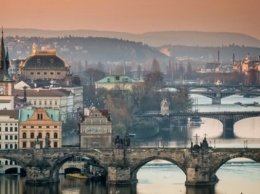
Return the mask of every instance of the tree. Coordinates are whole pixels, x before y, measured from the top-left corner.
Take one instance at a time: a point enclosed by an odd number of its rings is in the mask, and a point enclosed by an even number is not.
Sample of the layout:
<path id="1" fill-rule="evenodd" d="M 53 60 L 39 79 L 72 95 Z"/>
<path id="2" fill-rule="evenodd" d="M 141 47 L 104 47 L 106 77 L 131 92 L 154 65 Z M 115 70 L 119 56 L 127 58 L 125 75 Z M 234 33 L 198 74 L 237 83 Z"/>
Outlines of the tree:
<path id="1" fill-rule="evenodd" d="M 155 91 L 159 89 L 160 89 L 163 84 L 163 80 L 164 78 L 162 73 L 158 71 L 154 72 L 152 72 L 147 74 L 144 79 L 145 81 L 145 87 L 146 93 L 149 93 L 149 91 Z"/>
<path id="2" fill-rule="evenodd" d="M 105 77 L 107 75 L 104 72 L 97 69 L 91 68 L 87 69 L 84 73 L 84 75 L 85 75 L 87 79 L 89 84 L 87 85 L 93 85 L 94 83 L 95 82 Z"/>
<path id="3" fill-rule="evenodd" d="M 152 62 L 152 64 L 151 71 L 154 72 L 160 72 L 160 65 L 157 59 L 154 58 Z"/>

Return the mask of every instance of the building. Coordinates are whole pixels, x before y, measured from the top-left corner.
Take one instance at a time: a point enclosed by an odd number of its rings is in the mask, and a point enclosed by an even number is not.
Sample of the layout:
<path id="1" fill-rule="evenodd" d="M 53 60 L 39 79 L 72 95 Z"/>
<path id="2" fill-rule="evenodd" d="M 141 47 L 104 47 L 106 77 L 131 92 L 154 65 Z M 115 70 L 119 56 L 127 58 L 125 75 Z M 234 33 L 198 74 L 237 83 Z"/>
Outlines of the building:
<path id="1" fill-rule="evenodd" d="M 242 62 L 241 65 L 242 73 L 245 74 L 245 78 L 244 83 L 246 85 L 259 85 L 260 83 L 260 56 L 256 57 L 252 57 L 248 55 Z"/>
<path id="2" fill-rule="evenodd" d="M 108 90 L 116 89 L 127 90 L 132 90 L 133 85 L 140 83 L 141 83 L 127 76 L 123 75 L 110 75 L 96 82 L 95 83 L 95 89 L 104 88 Z"/>
<path id="3" fill-rule="evenodd" d="M 55 148 L 62 147 L 62 127 L 60 111 L 59 110 L 51 109 L 36 108 L 34 109 L 20 109 L 19 118 L 19 149 L 31 148 L 35 148 L 36 142 L 40 144 L 42 148 L 54 147 Z"/>
<path id="4" fill-rule="evenodd" d="M 73 117 L 74 115 L 74 100 L 75 96 L 73 93 L 68 91 L 64 89 L 42 89 L 36 88 L 38 89 L 31 89 L 15 90 L 14 93 L 16 97 L 24 101 L 25 102 L 26 101 L 29 106 L 33 108 L 37 108 L 54 109 L 60 110 L 61 116 L 62 121 L 64 121 L 69 117 Z"/>
<path id="5" fill-rule="evenodd" d="M 71 77 L 70 70 L 69 66 L 66 65 L 65 61 L 58 56 L 56 54 L 56 50 L 44 50 L 38 51 L 35 44 L 34 43 L 32 50 L 32 55 L 27 57 L 19 66 L 19 74 L 20 78 L 27 80 L 43 80 L 50 81 L 54 80 L 61 81 L 66 85 L 71 85 Z"/>
<path id="6" fill-rule="evenodd" d="M 5 109 L 11 110 L 14 109 L 14 98 L 13 94 L 14 82 L 11 78 L 8 72 L 9 64 L 10 66 L 8 51 L 6 53 L 5 48 L 3 36 L 3 29 L 2 31 L 1 46 L 1 50 L 0 55 L 1 53 L 0 68 L 0 110 Z"/>
<path id="7" fill-rule="evenodd" d="M 90 108 L 85 108 L 84 111 L 80 125 L 80 147 L 82 148 L 95 147 L 111 147 L 112 145 L 112 126 L 110 116 L 108 110 L 104 109 L 98 109 L 94 107 Z"/>
<path id="8" fill-rule="evenodd" d="M 17 149 L 18 147 L 18 137 L 19 115 L 19 110 L 0 110 L 0 149 Z"/>
<path id="9" fill-rule="evenodd" d="M 18 149 L 18 137 L 19 119 L 19 110 L 0 110 L 0 149 Z M 15 162 L 11 160 L 0 158 L 0 174 L 5 173 L 6 168 L 10 168 L 15 166 L 12 165 L 15 165 Z M 14 168 L 20 169 L 20 167 L 16 167 Z"/>

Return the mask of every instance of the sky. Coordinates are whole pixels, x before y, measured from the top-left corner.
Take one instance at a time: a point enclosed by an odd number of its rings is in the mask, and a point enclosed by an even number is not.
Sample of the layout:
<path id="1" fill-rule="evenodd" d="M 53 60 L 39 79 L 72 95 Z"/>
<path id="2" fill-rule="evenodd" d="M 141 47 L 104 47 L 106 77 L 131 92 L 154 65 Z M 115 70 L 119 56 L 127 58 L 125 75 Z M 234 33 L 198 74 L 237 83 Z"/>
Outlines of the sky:
<path id="1" fill-rule="evenodd" d="M 76 30 L 81 29 L 138 33 L 154 31 L 181 31 L 185 30 L 192 31 L 217 32 L 236 32 L 250 35 L 260 40 L 260 27 L 259 22 L 260 18 L 259 5 L 259 0 L 165 0 L 9 0 L 0 2 L 0 24 L 5 28 L 28 28 L 58 30 Z"/>

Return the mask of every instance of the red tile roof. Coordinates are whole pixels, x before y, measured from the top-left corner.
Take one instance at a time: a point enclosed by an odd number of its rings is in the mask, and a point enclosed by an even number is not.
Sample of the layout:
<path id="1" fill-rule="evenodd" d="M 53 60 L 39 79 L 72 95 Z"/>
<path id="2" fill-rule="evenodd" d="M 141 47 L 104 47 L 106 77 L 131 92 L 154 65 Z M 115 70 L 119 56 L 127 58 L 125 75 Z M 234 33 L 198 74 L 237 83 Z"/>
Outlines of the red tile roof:
<path id="1" fill-rule="evenodd" d="M 18 119 L 19 117 L 19 110 L 0 110 L 0 116 L 9 116 L 11 118 Z"/>

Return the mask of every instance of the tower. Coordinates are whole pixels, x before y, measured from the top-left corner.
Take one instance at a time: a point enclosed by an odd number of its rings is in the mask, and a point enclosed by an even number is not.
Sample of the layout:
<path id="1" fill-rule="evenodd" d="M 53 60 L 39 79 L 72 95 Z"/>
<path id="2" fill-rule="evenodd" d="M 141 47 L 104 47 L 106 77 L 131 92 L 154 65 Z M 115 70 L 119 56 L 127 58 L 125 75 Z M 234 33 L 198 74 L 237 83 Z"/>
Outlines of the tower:
<path id="1" fill-rule="evenodd" d="M 0 109 L 7 109 L 11 110 L 14 109 L 14 95 L 13 97 L 14 82 L 11 78 L 8 72 L 9 64 L 10 66 L 9 58 L 8 49 L 6 53 L 5 48 L 3 34 L 3 27 L 2 29 L 1 48 L 0 52 L 1 56 L 0 65 Z"/>

